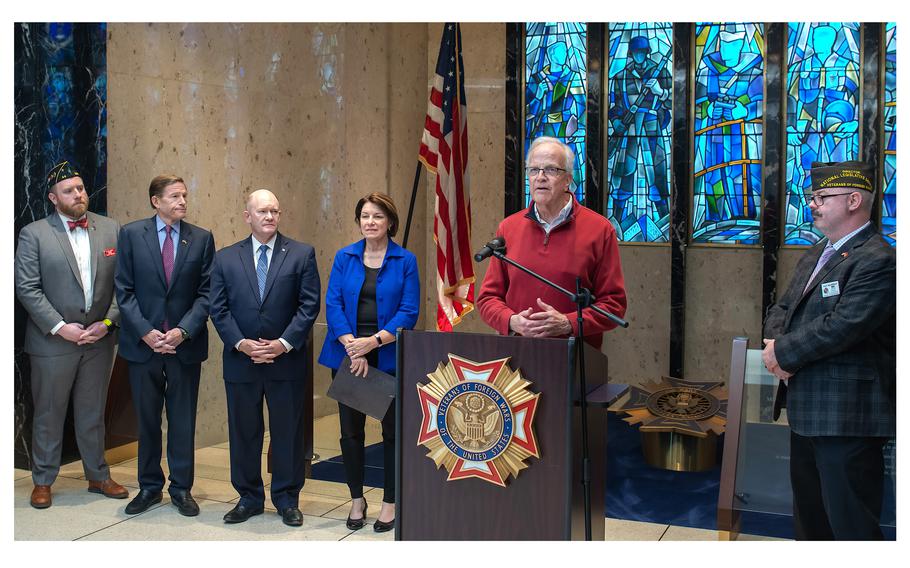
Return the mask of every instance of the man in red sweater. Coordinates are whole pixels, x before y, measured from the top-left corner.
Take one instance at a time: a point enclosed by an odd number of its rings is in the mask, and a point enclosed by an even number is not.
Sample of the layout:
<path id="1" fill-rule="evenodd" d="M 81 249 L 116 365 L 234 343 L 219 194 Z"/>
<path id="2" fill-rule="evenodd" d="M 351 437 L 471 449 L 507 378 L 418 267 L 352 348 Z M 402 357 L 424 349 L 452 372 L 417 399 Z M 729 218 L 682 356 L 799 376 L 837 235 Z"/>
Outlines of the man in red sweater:
<path id="1" fill-rule="evenodd" d="M 575 291 L 575 277 L 580 275 L 582 286 L 590 290 L 597 306 L 620 317 L 624 316 L 627 303 L 615 229 L 606 218 L 581 205 L 570 191 L 574 155 L 570 148 L 555 138 L 539 137 L 530 146 L 526 166 L 533 205 L 508 217 L 500 223 L 496 234 L 505 238 L 508 257 L 569 290 Z M 501 335 L 513 334 L 531 337 L 567 337 L 575 334 L 577 326 L 576 306 L 568 297 L 519 270 L 496 259 L 491 259 L 477 301 L 482 319 Z M 589 309 L 583 311 L 585 342 L 600 348 L 604 332 L 616 326 L 611 320 Z"/>

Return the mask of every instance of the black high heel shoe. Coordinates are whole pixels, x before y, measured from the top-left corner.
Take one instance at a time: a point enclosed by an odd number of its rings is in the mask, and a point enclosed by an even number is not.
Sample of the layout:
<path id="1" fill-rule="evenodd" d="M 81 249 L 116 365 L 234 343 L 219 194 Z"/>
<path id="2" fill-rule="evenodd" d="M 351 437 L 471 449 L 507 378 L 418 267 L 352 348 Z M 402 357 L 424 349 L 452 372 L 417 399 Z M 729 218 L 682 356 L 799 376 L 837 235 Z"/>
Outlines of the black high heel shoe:
<path id="1" fill-rule="evenodd" d="M 363 516 L 358 519 L 352 519 L 349 515 L 346 521 L 346 527 L 350 530 L 357 530 L 362 529 L 365 525 L 365 521 L 367 513 L 368 504 L 364 498 Z"/>
<path id="2" fill-rule="evenodd" d="M 388 522 L 384 522 L 377 519 L 374 523 L 373 528 L 375 533 L 380 533 L 387 532 L 393 529 L 395 525 L 395 518 Z"/>

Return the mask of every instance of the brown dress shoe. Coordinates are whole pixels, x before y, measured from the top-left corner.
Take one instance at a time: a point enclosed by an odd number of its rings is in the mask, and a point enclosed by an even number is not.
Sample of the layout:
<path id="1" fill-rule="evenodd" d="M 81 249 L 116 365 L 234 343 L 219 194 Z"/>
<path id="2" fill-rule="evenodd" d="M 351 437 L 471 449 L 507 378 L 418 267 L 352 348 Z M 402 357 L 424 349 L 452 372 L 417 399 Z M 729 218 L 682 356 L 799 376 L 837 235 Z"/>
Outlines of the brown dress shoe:
<path id="1" fill-rule="evenodd" d="M 102 481 L 89 481 L 88 490 L 89 492 L 101 494 L 108 498 L 121 499 L 126 499 L 129 495 L 128 490 L 114 481 L 110 478 Z"/>
<path id="2" fill-rule="evenodd" d="M 52 503 L 51 492 L 51 487 L 48 485 L 35 485 L 31 495 L 30 502 L 31 506 L 37 509 L 44 509 L 50 507 Z"/>

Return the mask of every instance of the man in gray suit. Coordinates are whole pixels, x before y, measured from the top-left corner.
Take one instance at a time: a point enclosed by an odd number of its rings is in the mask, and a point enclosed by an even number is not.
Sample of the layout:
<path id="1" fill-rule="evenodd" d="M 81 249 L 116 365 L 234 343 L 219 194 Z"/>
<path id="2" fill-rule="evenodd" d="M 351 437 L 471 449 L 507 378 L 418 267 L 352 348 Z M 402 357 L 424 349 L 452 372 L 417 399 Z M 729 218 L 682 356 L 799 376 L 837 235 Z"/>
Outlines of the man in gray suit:
<path id="1" fill-rule="evenodd" d="M 113 286 L 119 224 L 110 218 L 87 212 L 88 198 L 79 170 L 66 160 L 52 168 L 47 177 L 48 197 L 57 210 L 50 215 L 21 229 L 15 257 L 15 282 L 17 297 L 29 314 L 23 348 L 30 355 L 32 392 L 34 404 L 32 448 L 32 475 L 35 486 L 30 501 L 34 508 L 48 508 L 51 504 L 51 486 L 59 473 L 64 422 L 71 394 L 73 399 L 75 434 L 90 492 L 120 499 L 128 497 L 127 490 L 112 480 L 104 455 L 104 412 L 116 341 L 115 327 L 120 319 Z"/>
<path id="2" fill-rule="evenodd" d="M 882 540 L 880 521 L 884 481 L 883 445 L 895 435 L 896 318 L 896 255 L 870 220 L 874 199 L 874 168 L 860 162 L 814 163 L 811 170 L 813 190 L 810 201 L 814 225 L 827 237 L 803 255 L 786 292 L 769 311 L 765 322 L 763 362 L 781 381 L 775 406 L 775 419 L 785 402 L 791 433 L 790 463 L 795 531 L 798 540 Z"/>

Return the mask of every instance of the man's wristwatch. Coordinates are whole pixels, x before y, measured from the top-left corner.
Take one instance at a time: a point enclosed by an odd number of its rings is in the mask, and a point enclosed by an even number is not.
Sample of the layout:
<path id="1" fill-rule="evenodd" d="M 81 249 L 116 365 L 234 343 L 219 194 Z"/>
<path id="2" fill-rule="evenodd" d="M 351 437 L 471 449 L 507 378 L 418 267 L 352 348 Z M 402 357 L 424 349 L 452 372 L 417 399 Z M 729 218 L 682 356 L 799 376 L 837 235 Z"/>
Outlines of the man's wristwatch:
<path id="1" fill-rule="evenodd" d="M 110 330 L 115 327 L 115 324 L 108 318 L 102 319 L 102 323 L 106 326 L 108 330 Z"/>
<path id="2" fill-rule="evenodd" d="M 182 339 L 187 341 L 190 337 L 189 333 L 183 328 L 182 327 L 178 327 L 182 335 Z"/>
<path id="3" fill-rule="evenodd" d="M 374 337 L 376 340 L 378 345 L 382 347 L 383 343 L 380 335 L 378 334 L 377 333 Z"/>

